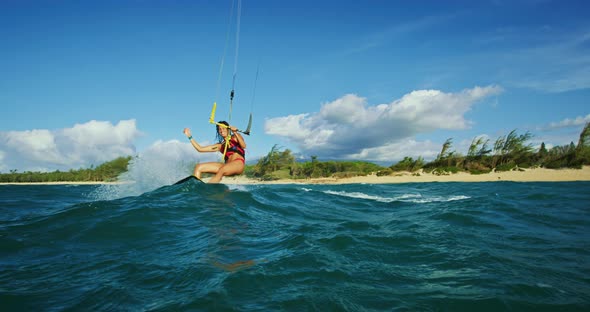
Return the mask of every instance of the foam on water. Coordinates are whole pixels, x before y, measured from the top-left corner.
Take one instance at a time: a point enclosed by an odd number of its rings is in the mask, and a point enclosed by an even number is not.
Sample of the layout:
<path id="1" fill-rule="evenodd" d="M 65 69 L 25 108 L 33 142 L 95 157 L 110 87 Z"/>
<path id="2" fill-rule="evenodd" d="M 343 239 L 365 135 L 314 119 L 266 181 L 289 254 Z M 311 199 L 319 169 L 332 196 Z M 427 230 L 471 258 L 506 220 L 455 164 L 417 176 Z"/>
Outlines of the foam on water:
<path id="1" fill-rule="evenodd" d="M 386 197 L 375 195 L 367 194 L 360 192 L 334 191 L 328 190 L 323 193 L 334 195 L 352 198 L 364 199 L 387 203 L 391 202 L 400 201 L 405 202 L 420 203 L 443 202 L 460 200 L 469 199 L 469 196 L 460 195 L 438 196 L 427 196 L 425 197 L 420 194 L 403 194 L 398 196 L 390 197 Z"/>

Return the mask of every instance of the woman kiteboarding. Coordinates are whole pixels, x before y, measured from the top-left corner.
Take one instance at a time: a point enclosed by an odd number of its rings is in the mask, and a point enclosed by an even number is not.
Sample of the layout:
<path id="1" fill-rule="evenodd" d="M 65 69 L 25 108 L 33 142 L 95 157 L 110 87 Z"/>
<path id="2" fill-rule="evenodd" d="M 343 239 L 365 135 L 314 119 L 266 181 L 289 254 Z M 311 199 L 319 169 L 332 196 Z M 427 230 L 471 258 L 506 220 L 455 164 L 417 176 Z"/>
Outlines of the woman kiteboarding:
<path id="1" fill-rule="evenodd" d="M 242 136 L 235 127 L 231 126 L 225 121 L 221 121 L 216 123 L 218 143 L 206 146 L 202 146 L 193 139 L 189 128 L 185 128 L 183 132 L 188 138 L 194 148 L 199 152 L 221 152 L 224 156 L 224 163 L 212 162 L 201 163 L 196 165 L 194 171 L 194 176 L 201 180 L 202 173 L 210 173 L 215 175 L 207 182 L 212 183 L 219 183 L 224 176 L 228 176 L 237 175 L 243 173 L 245 166 L 245 152 L 246 144 Z"/>

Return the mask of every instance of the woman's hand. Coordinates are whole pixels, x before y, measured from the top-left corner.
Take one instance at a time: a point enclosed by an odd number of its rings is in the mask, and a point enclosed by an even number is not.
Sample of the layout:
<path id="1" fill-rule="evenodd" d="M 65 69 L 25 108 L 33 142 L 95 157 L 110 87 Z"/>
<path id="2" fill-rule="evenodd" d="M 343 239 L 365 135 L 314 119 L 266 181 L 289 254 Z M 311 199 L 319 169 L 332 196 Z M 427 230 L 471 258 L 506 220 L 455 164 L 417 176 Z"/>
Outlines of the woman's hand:
<path id="1" fill-rule="evenodd" d="M 188 137 L 192 136 L 191 133 L 190 129 L 188 128 L 184 128 L 183 133 L 184 131 L 184 134 Z"/>

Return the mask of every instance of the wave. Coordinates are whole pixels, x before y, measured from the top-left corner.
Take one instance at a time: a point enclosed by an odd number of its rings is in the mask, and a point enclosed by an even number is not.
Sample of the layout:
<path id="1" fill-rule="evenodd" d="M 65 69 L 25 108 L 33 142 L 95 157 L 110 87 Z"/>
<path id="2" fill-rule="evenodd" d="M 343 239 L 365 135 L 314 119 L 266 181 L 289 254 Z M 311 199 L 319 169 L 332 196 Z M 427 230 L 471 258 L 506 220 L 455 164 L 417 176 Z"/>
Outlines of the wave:
<path id="1" fill-rule="evenodd" d="M 387 203 L 399 201 L 400 202 L 422 203 L 445 202 L 463 200 L 471 198 L 471 197 L 463 195 L 435 196 L 424 196 L 420 194 L 403 194 L 398 196 L 390 197 L 386 197 L 358 192 L 336 191 L 327 190 L 323 192 L 331 195 L 354 198 L 370 200 Z"/>

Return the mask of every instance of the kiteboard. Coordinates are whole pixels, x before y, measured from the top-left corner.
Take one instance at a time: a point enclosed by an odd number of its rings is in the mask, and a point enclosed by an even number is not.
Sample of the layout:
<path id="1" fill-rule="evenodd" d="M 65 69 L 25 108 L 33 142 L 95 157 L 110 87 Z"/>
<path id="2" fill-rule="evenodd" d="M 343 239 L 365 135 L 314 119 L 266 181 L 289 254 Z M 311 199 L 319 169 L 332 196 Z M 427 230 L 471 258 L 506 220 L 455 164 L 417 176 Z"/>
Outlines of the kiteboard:
<path id="1" fill-rule="evenodd" d="M 193 175 L 190 175 L 180 180 L 173 184 L 176 185 L 185 183 L 189 181 L 193 181 L 197 183 L 204 183 L 203 181 Z"/>

